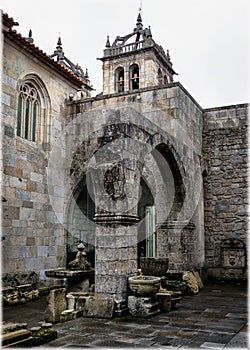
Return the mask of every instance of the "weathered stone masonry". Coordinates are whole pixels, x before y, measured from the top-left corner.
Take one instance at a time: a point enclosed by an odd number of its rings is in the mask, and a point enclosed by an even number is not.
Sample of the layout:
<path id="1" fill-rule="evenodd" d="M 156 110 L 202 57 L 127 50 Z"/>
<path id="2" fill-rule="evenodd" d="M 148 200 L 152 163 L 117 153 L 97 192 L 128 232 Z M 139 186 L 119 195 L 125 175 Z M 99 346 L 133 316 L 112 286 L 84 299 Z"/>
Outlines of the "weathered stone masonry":
<path id="1" fill-rule="evenodd" d="M 3 253 L 2 270 L 8 283 L 23 274 L 36 273 L 40 283 L 55 283 L 46 278 L 45 270 L 67 266 L 67 261 L 74 257 L 79 240 L 86 241 L 89 245 L 95 272 L 96 291 L 100 297 L 125 300 L 128 292 L 127 277 L 136 273 L 141 249 L 147 247 L 145 238 L 152 237 L 150 249 L 157 258 L 169 258 L 169 270 L 175 271 L 194 270 L 204 272 L 204 276 L 246 278 L 247 228 L 247 105 L 228 106 L 204 110 L 179 82 L 173 82 L 174 73 L 168 52 L 154 42 L 150 28 L 143 29 L 141 16 L 137 18 L 136 30 L 124 37 L 117 37 L 111 47 L 108 39 L 103 58 L 104 92 L 91 99 L 91 89 L 87 72 L 79 74 L 79 65 L 66 66 L 60 39 L 53 55 L 57 62 L 11 28 L 18 24 L 3 14 L 4 32 L 2 88 L 3 172 L 2 203 L 2 243 Z M 41 114 L 37 124 L 35 141 L 25 136 L 26 114 L 22 108 L 22 132 L 18 131 L 20 87 L 25 84 L 35 87 L 40 97 Z M 147 227 L 144 218 L 150 207 L 152 221 Z M 134 36 L 136 41 L 131 44 L 126 41 Z M 91 203 L 88 190 L 93 190 Z M 88 175 L 91 180 L 88 188 Z"/>
<path id="2" fill-rule="evenodd" d="M 236 239 L 242 241 L 245 249 L 247 244 L 247 179 L 247 119 L 248 105 L 244 104 L 240 105 L 210 109 L 204 110 L 203 149 L 203 157 L 207 167 L 204 178 L 205 231 L 206 265 L 208 275 L 213 276 L 221 276 L 229 273 L 229 268 L 223 265 L 223 252 L 222 245 L 223 241 L 230 239 Z M 246 264 L 246 259 L 240 258 L 244 267 L 243 269 L 239 268 L 238 274 L 244 275 Z M 238 249 L 234 246 L 233 251 Z"/>
<path id="3" fill-rule="evenodd" d="M 33 44 L 16 32 L 12 27 L 18 25 L 13 19 L 4 14 L 2 28 L 4 33 L 3 52 L 2 91 L 2 131 L 3 135 L 2 150 L 3 155 L 2 198 L 2 246 L 3 250 L 2 259 L 2 273 L 13 275 L 20 272 L 27 275 L 31 271 L 36 271 L 41 281 L 45 279 L 44 270 L 58 266 L 64 266 L 66 262 L 65 233 L 63 226 L 56 216 L 51 204 L 49 196 L 52 192 L 62 207 L 63 199 L 58 185 L 52 186 L 48 184 L 47 171 L 49 157 L 51 148 L 60 139 L 64 121 L 64 103 L 70 92 L 76 92 L 83 83 L 80 79 L 55 61 Z M 40 97 L 41 113 L 44 118 L 39 124 L 37 119 L 36 142 L 17 136 L 17 123 L 19 86 L 23 83 L 28 83 L 37 88 Z"/>

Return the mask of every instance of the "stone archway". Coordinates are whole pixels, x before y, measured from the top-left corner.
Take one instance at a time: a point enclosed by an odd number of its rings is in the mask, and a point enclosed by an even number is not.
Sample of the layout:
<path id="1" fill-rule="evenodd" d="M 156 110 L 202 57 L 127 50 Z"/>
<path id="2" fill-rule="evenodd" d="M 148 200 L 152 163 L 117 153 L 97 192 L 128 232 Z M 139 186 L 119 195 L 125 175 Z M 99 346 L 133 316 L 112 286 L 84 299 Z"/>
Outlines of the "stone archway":
<path id="1" fill-rule="evenodd" d="M 87 259 L 91 264 L 94 268 L 95 260 L 95 225 L 93 220 L 95 211 L 95 205 L 93 196 L 93 192 L 91 186 L 91 182 L 86 182 L 86 175 L 84 175 L 81 180 L 78 184 L 73 192 L 68 206 L 67 225 L 67 264 L 74 259 L 77 252 L 77 245 L 81 242 L 86 246 L 85 250 L 87 254 Z"/>
<path id="2" fill-rule="evenodd" d="M 82 122 L 85 128 L 80 134 L 76 148 L 75 134 L 70 143 L 72 148 L 68 151 L 72 158 L 69 168 L 69 183 L 71 187 L 76 187 L 85 172 L 91 175 L 95 202 L 95 212 L 94 216 L 95 228 L 95 277 L 96 291 L 100 298 L 109 298 L 120 300 L 126 298 L 128 292 L 127 277 L 137 272 L 138 264 L 138 224 L 141 220 L 137 210 L 138 206 L 140 183 L 142 176 L 149 185 L 153 200 L 148 206 L 155 203 L 157 218 L 157 244 L 162 246 L 157 251 L 157 257 L 164 257 L 170 253 L 174 259 L 175 249 L 179 248 L 178 255 L 178 266 L 181 266 L 183 255 L 183 241 L 187 238 L 180 233 L 187 223 L 178 221 L 178 233 L 176 237 L 176 225 L 173 229 L 169 222 L 170 217 L 177 218 L 183 207 L 183 202 L 186 197 L 186 190 L 193 179 L 186 175 L 187 166 L 184 162 L 184 146 L 180 146 L 174 137 L 154 125 L 147 119 L 140 120 L 138 113 L 133 110 L 124 111 L 120 110 L 95 111 L 96 127 L 92 133 L 84 132 L 90 128 Z M 172 197 L 168 207 L 166 206 L 165 199 L 170 192 Z M 166 183 L 166 170 L 173 180 L 171 184 Z M 173 250 L 169 251 L 169 243 L 171 239 L 175 239 Z M 163 234 L 159 234 L 163 224 L 168 225 Z M 102 124 L 98 121 L 102 119 Z"/>

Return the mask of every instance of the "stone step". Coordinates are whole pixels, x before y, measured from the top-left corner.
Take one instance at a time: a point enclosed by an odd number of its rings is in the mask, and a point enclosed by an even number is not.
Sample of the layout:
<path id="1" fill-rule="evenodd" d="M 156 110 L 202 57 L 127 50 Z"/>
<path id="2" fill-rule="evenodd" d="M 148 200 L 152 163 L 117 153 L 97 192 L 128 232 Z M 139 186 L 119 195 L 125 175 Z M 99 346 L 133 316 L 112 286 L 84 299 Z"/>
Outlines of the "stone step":
<path id="1" fill-rule="evenodd" d="M 19 330 L 7 333 L 2 335 L 2 345 L 9 345 L 25 339 L 29 338 L 30 334 L 30 331 L 26 329 L 21 329 Z"/>

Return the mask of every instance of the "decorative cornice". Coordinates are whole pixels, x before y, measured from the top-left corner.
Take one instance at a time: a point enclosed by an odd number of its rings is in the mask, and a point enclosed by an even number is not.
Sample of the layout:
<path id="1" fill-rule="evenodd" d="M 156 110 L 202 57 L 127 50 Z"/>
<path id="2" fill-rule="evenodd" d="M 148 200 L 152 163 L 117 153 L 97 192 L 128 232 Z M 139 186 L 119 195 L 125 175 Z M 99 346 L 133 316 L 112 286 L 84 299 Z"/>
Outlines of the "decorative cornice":
<path id="1" fill-rule="evenodd" d="M 94 222 L 100 225 L 132 225 L 136 224 L 140 220 L 138 216 L 130 215 L 118 214 L 100 213 L 96 213 L 94 217 Z"/>

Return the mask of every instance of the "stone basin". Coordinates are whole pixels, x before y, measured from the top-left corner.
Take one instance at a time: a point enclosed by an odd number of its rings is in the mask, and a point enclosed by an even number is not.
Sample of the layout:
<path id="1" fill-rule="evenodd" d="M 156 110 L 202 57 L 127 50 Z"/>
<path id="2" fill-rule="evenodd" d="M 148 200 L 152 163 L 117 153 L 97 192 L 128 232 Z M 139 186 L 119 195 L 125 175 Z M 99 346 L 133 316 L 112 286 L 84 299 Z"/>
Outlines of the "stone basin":
<path id="1" fill-rule="evenodd" d="M 159 290 L 161 285 L 161 279 L 160 277 L 150 276 L 133 276 L 128 278 L 130 290 L 137 296 L 139 296 L 146 297 L 155 295 Z"/>
<path id="2" fill-rule="evenodd" d="M 71 278 L 78 277 L 87 278 L 93 275 L 94 275 L 94 269 L 82 270 L 78 270 L 60 269 L 56 269 L 54 270 L 49 270 L 45 271 L 45 273 L 46 277 L 57 278 Z"/>
<path id="3" fill-rule="evenodd" d="M 140 267 L 144 275 L 155 276 L 161 277 L 161 276 L 165 275 L 168 269 L 169 261 L 169 259 L 167 258 L 163 258 L 145 257 L 141 257 L 140 260 Z"/>

